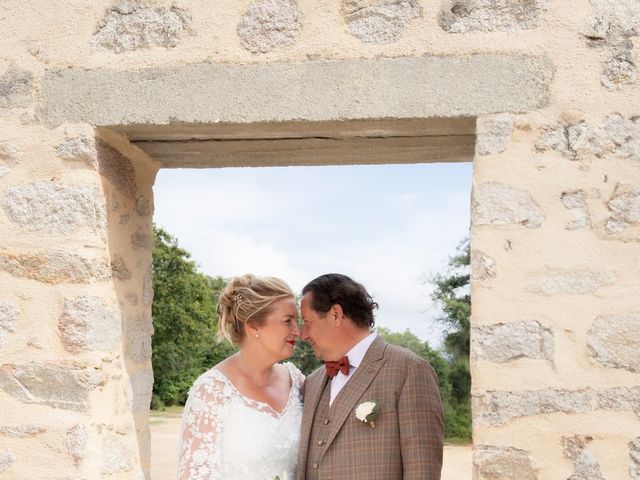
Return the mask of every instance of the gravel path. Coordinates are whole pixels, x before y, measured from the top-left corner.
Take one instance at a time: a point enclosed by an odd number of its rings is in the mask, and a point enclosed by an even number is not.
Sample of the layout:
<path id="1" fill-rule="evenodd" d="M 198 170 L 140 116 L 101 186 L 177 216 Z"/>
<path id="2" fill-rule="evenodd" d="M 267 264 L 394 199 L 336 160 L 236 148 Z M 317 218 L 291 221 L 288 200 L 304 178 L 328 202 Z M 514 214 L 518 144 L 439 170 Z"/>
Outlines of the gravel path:
<path id="1" fill-rule="evenodd" d="M 150 423 L 152 441 L 151 480 L 175 480 L 177 457 L 176 448 L 180 425 L 180 418 L 176 416 L 151 416 Z M 470 480 L 472 457 L 470 446 L 445 446 L 444 453 L 444 462 L 442 480 Z"/>

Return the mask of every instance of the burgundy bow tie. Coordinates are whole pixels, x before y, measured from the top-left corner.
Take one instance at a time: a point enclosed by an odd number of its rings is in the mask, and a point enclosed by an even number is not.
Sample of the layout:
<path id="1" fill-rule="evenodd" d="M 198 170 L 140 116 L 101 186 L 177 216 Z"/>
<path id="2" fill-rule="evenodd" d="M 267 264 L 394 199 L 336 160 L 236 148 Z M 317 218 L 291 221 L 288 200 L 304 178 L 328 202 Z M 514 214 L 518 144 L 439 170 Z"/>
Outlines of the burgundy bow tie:
<path id="1" fill-rule="evenodd" d="M 326 372 L 329 378 L 333 378 L 337 375 L 338 371 L 342 372 L 344 375 L 348 375 L 349 371 L 349 361 L 347 356 L 343 356 L 339 361 L 326 361 L 325 364 Z"/>

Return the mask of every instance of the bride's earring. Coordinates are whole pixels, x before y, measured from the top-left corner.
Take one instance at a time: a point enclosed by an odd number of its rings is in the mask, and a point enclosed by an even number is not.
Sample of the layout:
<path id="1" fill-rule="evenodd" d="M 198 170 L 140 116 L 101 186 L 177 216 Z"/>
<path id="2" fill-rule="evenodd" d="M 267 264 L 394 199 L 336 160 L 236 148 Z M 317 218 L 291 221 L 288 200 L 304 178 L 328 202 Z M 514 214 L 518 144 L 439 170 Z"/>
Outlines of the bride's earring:
<path id="1" fill-rule="evenodd" d="M 260 335 L 258 331 L 255 335 L 255 336 L 257 339 Z"/>

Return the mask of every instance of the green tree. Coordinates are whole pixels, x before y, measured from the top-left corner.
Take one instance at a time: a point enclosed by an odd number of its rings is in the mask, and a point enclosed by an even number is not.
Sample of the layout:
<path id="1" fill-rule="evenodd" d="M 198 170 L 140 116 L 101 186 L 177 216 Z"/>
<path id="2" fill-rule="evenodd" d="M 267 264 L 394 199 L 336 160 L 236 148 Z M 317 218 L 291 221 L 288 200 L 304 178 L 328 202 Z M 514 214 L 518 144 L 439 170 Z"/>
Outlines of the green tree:
<path id="1" fill-rule="evenodd" d="M 154 373 L 153 401 L 154 407 L 184 403 L 188 390 L 196 378 L 204 371 L 227 356 L 232 348 L 217 343 L 215 338 L 217 318 L 216 306 L 217 296 L 225 283 L 223 279 L 209 277 L 199 272 L 195 263 L 187 251 L 179 247 L 177 239 L 162 229 L 154 226 L 155 247 L 153 253 L 153 278 L 154 298 L 152 313 L 155 333 L 153 337 L 152 358 Z"/>
<path id="2" fill-rule="evenodd" d="M 296 344 L 294 355 L 287 361 L 290 361 L 299 368 L 304 375 L 307 376 L 321 366 L 324 363 L 315 356 L 312 346 L 307 342 L 298 340 Z"/>
<path id="3" fill-rule="evenodd" d="M 470 338 L 470 314 L 471 310 L 470 281 L 470 249 L 469 240 L 465 239 L 457 246 L 455 254 L 449 259 L 447 272 L 433 275 L 430 281 L 435 287 L 431 298 L 440 308 L 443 314 L 437 319 L 447 327 L 444 342 L 445 348 L 449 361 L 448 379 L 451 390 L 451 395 L 445 406 L 446 436 L 467 439 L 471 439 L 471 410 L 470 401 L 471 379 L 469 364 Z"/>

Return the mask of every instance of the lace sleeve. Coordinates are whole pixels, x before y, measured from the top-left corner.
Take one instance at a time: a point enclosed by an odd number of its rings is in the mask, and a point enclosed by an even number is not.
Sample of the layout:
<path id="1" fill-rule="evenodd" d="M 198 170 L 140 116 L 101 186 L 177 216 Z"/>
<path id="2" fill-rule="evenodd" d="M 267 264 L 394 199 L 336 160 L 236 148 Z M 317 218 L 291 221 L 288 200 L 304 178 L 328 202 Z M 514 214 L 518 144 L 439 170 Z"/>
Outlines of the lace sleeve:
<path id="1" fill-rule="evenodd" d="M 207 480 L 211 478 L 220 478 L 220 456 L 219 439 L 223 424 L 224 416 L 220 410 L 224 405 L 224 395 L 219 381 L 205 374 L 196 381 L 189 394 L 182 417 L 182 431 L 179 449 L 178 480 Z"/>

